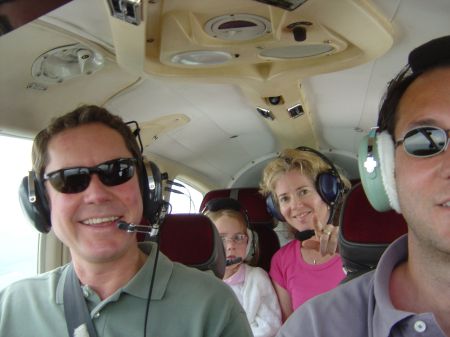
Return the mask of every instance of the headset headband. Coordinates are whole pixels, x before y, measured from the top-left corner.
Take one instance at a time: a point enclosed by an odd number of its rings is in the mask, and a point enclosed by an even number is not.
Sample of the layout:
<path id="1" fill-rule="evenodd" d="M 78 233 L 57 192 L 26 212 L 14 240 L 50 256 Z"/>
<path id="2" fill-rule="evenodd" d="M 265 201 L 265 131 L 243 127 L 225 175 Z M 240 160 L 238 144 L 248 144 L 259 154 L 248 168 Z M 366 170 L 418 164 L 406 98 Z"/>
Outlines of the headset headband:
<path id="1" fill-rule="evenodd" d="M 336 176 L 339 180 L 341 182 L 340 174 L 334 165 L 329 158 L 324 155 L 320 152 L 312 148 L 304 146 L 300 146 L 295 149 L 302 151 L 309 152 L 313 153 L 319 157 L 330 167 L 329 171 Z"/>

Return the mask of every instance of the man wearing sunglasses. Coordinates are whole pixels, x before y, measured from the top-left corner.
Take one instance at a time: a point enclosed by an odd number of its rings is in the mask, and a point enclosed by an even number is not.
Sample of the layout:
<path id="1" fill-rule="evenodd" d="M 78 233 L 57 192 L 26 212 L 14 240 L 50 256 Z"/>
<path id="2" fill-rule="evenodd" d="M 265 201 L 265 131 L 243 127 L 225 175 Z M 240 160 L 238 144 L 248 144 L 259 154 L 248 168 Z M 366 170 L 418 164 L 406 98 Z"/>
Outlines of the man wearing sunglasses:
<path id="1" fill-rule="evenodd" d="M 37 192 L 35 198 L 41 205 L 42 217 L 50 220 L 49 226 L 60 240 L 69 248 L 72 260 L 69 264 L 33 278 L 19 281 L 0 292 L 0 335 L 9 337 L 54 336 L 86 337 L 105 336 L 252 336 L 245 313 L 232 292 L 223 282 L 212 275 L 172 262 L 158 251 L 156 244 L 148 242 L 139 246 L 135 234 L 119 229 L 118 222 L 137 224 L 149 221 L 149 188 L 141 151 L 134 135 L 126 124 L 118 117 L 97 106 L 83 106 L 57 119 L 36 136 L 33 146 L 33 170 Z"/>
<path id="2" fill-rule="evenodd" d="M 401 237 L 389 246 L 381 258 L 376 270 L 365 274 L 305 304 L 294 313 L 280 330 L 278 337 L 306 336 L 334 336 L 358 337 L 365 336 L 383 337 L 412 336 L 428 336 L 439 337 L 450 336 L 450 155 L 448 151 L 448 140 L 450 125 L 450 35 L 427 42 L 409 54 L 409 65 L 390 83 L 381 108 L 378 125 L 390 143 L 392 158 L 389 165 L 394 166 L 391 182 L 387 182 L 396 193 L 397 206 L 391 206 L 401 211 L 408 225 L 408 234 Z"/>

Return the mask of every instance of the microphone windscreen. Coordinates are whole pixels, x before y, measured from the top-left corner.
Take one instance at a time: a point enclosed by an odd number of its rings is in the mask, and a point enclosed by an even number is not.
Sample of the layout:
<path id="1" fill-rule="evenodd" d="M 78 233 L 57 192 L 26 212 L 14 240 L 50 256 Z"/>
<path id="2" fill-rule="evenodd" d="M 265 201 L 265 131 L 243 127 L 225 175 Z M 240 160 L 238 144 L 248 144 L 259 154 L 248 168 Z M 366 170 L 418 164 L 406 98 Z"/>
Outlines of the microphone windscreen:
<path id="1" fill-rule="evenodd" d="M 306 230 L 302 231 L 299 231 L 295 233 L 295 238 L 300 241 L 305 241 L 309 239 L 315 235 L 315 231 L 313 230 Z"/>
<path id="2" fill-rule="evenodd" d="M 227 259 L 226 262 L 226 266 L 230 266 L 241 262 L 244 260 L 240 257 L 236 257 L 238 258 L 231 259 Z"/>
<path id="3" fill-rule="evenodd" d="M 127 231 L 129 229 L 130 225 L 127 223 L 122 221 L 117 223 L 117 228 L 122 230 Z"/>

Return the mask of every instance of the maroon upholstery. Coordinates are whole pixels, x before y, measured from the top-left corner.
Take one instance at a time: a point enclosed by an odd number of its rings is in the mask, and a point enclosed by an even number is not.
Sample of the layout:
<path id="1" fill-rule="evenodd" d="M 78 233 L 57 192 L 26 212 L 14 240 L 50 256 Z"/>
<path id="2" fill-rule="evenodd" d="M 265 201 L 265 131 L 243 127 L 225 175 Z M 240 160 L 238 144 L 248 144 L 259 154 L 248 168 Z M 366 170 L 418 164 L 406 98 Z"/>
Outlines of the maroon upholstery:
<path id="1" fill-rule="evenodd" d="M 360 183 L 357 183 L 350 191 L 344 201 L 343 208 L 340 215 L 340 235 L 339 239 L 340 253 L 343 260 L 344 266 L 349 272 L 348 278 L 358 275 L 375 268 L 381 255 L 389 244 L 403 234 L 407 232 L 407 225 L 402 215 L 398 214 L 394 211 L 390 211 L 382 213 L 373 209 L 368 200 Z"/>
<path id="2" fill-rule="evenodd" d="M 199 210 L 203 210 L 208 201 L 212 199 L 226 197 L 233 198 L 239 201 L 240 203 L 247 212 L 249 220 L 252 224 L 258 223 L 271 224 L 274 226 L 273 218 L 267 210 L 265 199 L 259 192 L 257 188 L 237 188 L 233 189 L 222 189 L 209 191 L 204 197 Z"/>
<path id="3" fill-rule="evenodd" d="M 267 210 L 265 199 L 259 192 L 257 188 L 236 188 L 232 189 L 222 189 L 210 191 L 205 195 L 200 207 L 200 212 L 204 209 L 207 202 L 213 199 L 226 197 L 233 198 L 239 201 L 241 205 L 247 212 L 250 226 L 258 234 L 259 254 L 259 259 L 257 265 L 267 271 L 270 269 L 270 262 L 273 255 L 280 247 L 278 236 L 273 229 L 275 225 L 273 218 Z"/>
<path id="4" fill-rule="evenodd" d="M 225 255 L 222 243 L 217 231 L 214 225 L 209 218 L 201 214 L 168 214 L 160 228 L 160 250 L 173 261 L 181 263 L 202 270 L 212 270 L 217 277 L 222 278 L 225 270 Z"/>

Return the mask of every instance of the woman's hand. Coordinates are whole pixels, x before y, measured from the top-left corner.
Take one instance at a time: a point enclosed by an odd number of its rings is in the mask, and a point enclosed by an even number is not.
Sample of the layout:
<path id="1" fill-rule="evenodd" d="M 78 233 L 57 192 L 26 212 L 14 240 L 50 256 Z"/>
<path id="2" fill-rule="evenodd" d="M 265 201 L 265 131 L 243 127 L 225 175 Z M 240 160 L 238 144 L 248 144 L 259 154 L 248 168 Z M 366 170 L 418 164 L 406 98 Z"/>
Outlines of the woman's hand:
<path id="1" fill-rule="evenodd" d="M 313 220 L 315 233 L 315 238 L 302 242 L 303 247 L 312 249 L 316 250 L 320 252 L 322 256 L 328 255 L 332 255 L 336 253 L 338 246 L 338 241 L 339 227 L 335 226 L 331 224 L 323 225 L 318 219 L 315 215 Z"/>

